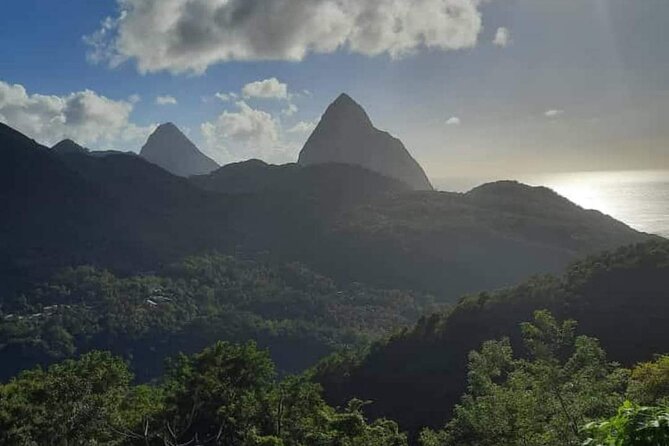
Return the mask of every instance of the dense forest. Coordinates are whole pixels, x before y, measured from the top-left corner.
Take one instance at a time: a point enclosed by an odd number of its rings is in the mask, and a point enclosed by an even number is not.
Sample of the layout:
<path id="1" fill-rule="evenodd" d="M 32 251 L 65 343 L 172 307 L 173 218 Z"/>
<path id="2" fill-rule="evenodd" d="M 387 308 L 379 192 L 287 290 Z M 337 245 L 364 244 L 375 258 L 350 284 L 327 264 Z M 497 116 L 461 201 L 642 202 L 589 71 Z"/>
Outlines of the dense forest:
<path id="1" fill-rule="evenodd" d="M 281 371 L 300 371 L 336 349 L 364 347 L 368 342 L 414 323 L 422 315 L 436 311 L 443 306 L 431 296 L 418 293 L 375 289 L 357 283 L 343 287 L 297 263 L 274 265 L 268 262 L 245 261 L 218 254 L 190 258 L 157 272 L 120 278 L 108 271 L 89 267 L 67 268 L 55 275 L 48 281 L 0 305 L 0 376 L 8 377 L 25 368 L 97 349 L 109 350 L 131 360 L 135 374 L 143 381 L 161 374 L 164 359 L 180 352 L 193 353 L 218 340 L 242 342 L 251 338 L 270 350 Z"/>

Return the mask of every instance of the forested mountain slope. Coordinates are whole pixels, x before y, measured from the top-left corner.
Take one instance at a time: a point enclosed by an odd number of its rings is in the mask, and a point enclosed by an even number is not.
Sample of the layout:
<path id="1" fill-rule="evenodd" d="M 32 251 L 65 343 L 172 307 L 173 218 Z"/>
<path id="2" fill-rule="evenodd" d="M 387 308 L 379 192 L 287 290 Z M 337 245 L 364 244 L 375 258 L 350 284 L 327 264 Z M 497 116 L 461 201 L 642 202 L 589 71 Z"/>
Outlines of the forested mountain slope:
<path id="1" fill-rule="evenodd" d="M 371 340 L 389 335 L 393 330 L 413 324 L 422 315 L 443 307 L 433 297 L 417 293 L 376 289 L 357 284 L 341 286 L 297 263 L 278 265 L 265 262 L 245 261 L 222 255 L 208 255 L 190 258 L 151 274 L 120 277 L 109 272 L 91 267 L 68 268 L 16 298 L 5 302 L 0 309 L 0 381 L 24 369 L 78 355 L 94 349 L 109 350 L 128 359 L 141 381 L 159 376 L 165 360 L 181 352 L 193 353 L 218 340 L 242 342 L 252 339 L 270 350 L 281 371 L 299 372 L 338 348 L 364 345 Z"/>
<path id="2" fill-rule="evenodd" d="M 342 355 L 330 358 L 317 368 L 317 379 L 324 384 L 328 399 L 335 404 L 352 395 L 375 401 L 369 410 L 376 416 L 387 416 L 399 421 L 402 428 L 416 432 L 423 426 L 437 427 L 448 418 L 454 405 L 465 391 L 467 355 L 471 351 L 479 348 L 484 341 L 509 336 L 515 348 L 519 348 L 518 324 L 531 319 L 535 310 L 548 309 L 560 319 L 575 319 L 581 333 L 598 338 L 611 359 L 629 366 L 638 361 L 652 359 L 652 355 L 669 352 L 669 241 L 660 241 L 634 245 L 585 259 L 574 264 L 561 276 L 539 276 L 514 287 L 465 297 L 451 310 L 422 319 L 414 328 L 373 347 L 363 359 Z"/>

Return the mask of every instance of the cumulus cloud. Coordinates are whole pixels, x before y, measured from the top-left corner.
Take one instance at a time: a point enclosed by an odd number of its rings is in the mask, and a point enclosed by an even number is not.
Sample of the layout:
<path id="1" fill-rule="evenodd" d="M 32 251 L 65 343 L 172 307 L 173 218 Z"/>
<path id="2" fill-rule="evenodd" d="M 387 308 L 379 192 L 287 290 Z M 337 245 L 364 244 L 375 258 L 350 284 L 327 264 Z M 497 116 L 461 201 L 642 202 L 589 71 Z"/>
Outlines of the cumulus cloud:
<path id="1" fill-rule="evenodd" d="M 312 121 L 301 121 L 286 131 L 290 133 L 304 134 L 311 133 L 315 129 L 319 122 L 319 119 Z"/>
<path id="2" fill-rule="evenodd" d="M 493 44 L 500 47 L 504 47 L 508 46 L 511 42 L 511 37 L 510 32 L 506 27 L 501 27 L 497 29 L 495 36 L 493 40 Z"/>
<path id="3" fill-rule="evenodd" d="M 243 86 L 242 91 L 243 98 L 278 99 L 288 99 L 288 89 L 287 84 L 280 82 L 276 77 L 249 83 Z"/>
<path id="4" fill-rule="evenodd" d="M 340 49 L 371 56 L 383 54 L 398 58 L 422 48 L 456 50 L 475 46 L 482 28 L 480 6 L 483 0 L 264 0 L 117 0 L 120 12 L 117 16 L 105 19 L 98 30 L 83 39 L 89 46 L 88 58 L 93 62 L 106 62 L 113 66 L 130 59 L 135 60 L 141 72 L 169 71 L 202 73 L 212 64 L 234 60 L 281 60 L 300 61 L 311 53 L 330 53 Z"/>
<path id="5" fill-rule="evenodd" d="M 162 105 L 160 106 L 169 105 L 175 105 L 178 103 L 176 98 L 172 96 L 167 95 L 165 96 L 157 96 L 155 101 L 157 105 Z"/>
<path id="6" fill-rule="evenodd" d="M 236 102 L 237 110 L 233 112 L 225 111 L 214 120 L 201 124 L 201 130 L 205 143 L 208 152 L 223 162 L 227 162 L 253 158 L 259 158 L 272 162 L 283 162 L 288 160 L 288 147 L 281 139 L 281 123 L 269 113 L 265 111 L 253 108 L 243 101 Z"/>
<path id="7" fill-rule="evenodd" d="M 29 94 L 23 86 L 18 84 L 11 85 L 0 80 L 0 121 L 20 131 L 46 145 L 52 145 L 65 138 L 70 138 L 86 146 L 125 149 L 128 144 L 133 148 L 146 138 L 155 126 L 141 127 L 130 122 L 130 115 L 133 109 L 132 97 L 129 101 L 116 101 L 89 90 L 75 92 L 64 96 L 33 94 Z"/>
<path id="8" fill-rule="evenodd" d="M 446 120 L 445 124 L 452 126 L 459 126 L 461 123 L 461 121 L 459 117 L 453 116 Z"/>
<path id="9" fill-rule="evenodd" d="M 556 109 L 552 109 L 545 111 L 544 115 L 547 117 L 552 118 L 554 118 L 562 115 L 565 113 L 564 110 Z"/>

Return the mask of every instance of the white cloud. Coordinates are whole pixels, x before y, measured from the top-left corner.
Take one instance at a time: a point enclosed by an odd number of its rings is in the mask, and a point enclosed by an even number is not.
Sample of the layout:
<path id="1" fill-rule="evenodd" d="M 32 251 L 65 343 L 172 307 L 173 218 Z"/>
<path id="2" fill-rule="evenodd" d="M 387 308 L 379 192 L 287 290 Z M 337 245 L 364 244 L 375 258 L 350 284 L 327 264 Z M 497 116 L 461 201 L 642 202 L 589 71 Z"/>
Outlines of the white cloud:
<path id="1" fill-rule="evenodd" d="M 446 120 L 445 124 L 452 126 L 459 126 L 461 123 L 461 121 L 459 117 L 457 117 L 453 116 Z"/>
<path id="2" fill-rule="evenodd" d="M 289 117 L 292 116 L 299 111 L 299 109 L 295 104 L 291 103 L 283 110 L 282 109 L 282 114 Z"/>
<path id="3" fill-rule="evenodd" d="M 493 44 L 500 47 L 504 47 L 508 46 L 511 42 L 511 37 L 509 29 L 501 27 L 497 29 L 495 36 L 493 40 Z"/>
<path id="4" fill-rule="evenodd" d="M 138 94 L 133 94 L 128 97 L 128 101 L 133 104 L 139 103 L 141 100 L 141 96 Z"/>
<path id="5" fill-rule="evenodd" d="M 140 72 L 170 71 L 202 73 L 212 64 L 234 60 L 302 60 L 310 53 L 330 53 L 340 49 L 371 56 L 387 54 L 395 59 L 423 48 L 451 50 L 475 47 L 482 28 L 480 6 L 483 0 L 252 0 L 212 0 L 204 1 L 168 0 L 117 0 L 120 12 L 116 17 L 104 19 L 98 30 L 83 39 L 89 46 L 88 59 L 93 62 L 108 62 L 112 67 L 130 59 L 136 60 Z"/>
<path id="6" fill-rule="evenodd" d="M 295 133 L 302 134 L 311 133 L 316 127 L 321 119 L 317 119 L 313 121 L 301 121 L 291 128 L 286 131 L 289 133 Z"/>
<path id="7" fill-rule="evenodd" d="M 128 149 L 127 144 L 131 144 L 131 148 L 136 148 L 142 143 L 155 126 L 141 127 L 131 123 L 129 119 L 133 108 L 132 98 L 128 101 L 116 101 L 100 95 L 90 90 L 75 92 L 64 96 L 33 94 L 29 94 L 22 85 L 10 84 L 0 81 L 0 120 L 10 126 L 46 145 L 52 145 L 65 138 L 70 138 L 83 145 L 95 148 L 109 148 Z"/>
<path id="8" fill-rule="evenodd" d="M 552 118 L 557 117 L 564 114 L 565 113 L 564 110 L 556 109 L 552 109 L 545 111 L 544 115 L 547 117 Z"/>
<path id="9" fill-rule="evenodd" d="M 172 96 L 167 95 L 163 96 L 157 96 L 155 101 L 157 105 L 162 105 L 160 106 L 169 105 L 175 105 L 179 102 Z"/>
<path id="10" fill-rule="evenodd" d="M 290 157 L 288 153 L 289 147 L 281 139 L 281 126 L 279 121 L 267 112 L 253 108 L 243 101 L 238 101 L 235 106 L 239 109 L 235 112 L 225 111 L 213 121 L 202 123 L 201 130 L 208 152 L 222 162 L 229 162 L 252 158 L 259 158 L 271 162 L 286 162 Z"/>
<path id="11" fill-rule="evenodd" d="M 242 91 L 242 95 L 246 98 L 275 99 L 288 99 L 288 88 L 286 84 L 279 81 L 275 77 L 263 80 L 249 83 L 243 86 Z"/>
<path id="12" fill-rule="evenodd" d="M 223 102 L 228 102 L 230 101 L 238 98 L 237 94 L 232 92 L 228 93 L 218 92 L 214 96 Z"/>

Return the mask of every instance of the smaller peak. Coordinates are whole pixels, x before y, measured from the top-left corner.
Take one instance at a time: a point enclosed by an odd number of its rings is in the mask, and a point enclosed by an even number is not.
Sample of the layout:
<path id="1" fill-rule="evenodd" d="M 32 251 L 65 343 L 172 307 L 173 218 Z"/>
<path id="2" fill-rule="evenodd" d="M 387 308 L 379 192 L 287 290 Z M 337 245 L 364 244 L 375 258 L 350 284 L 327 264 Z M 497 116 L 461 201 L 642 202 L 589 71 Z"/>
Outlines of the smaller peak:
<path id="1" fill-rule="evenodd" d="M 568 201 L 553 190 L 544 186 L 531 186 L 515 180 L 499 180 L 501 181 L 490 182 L 474 188 L 465 194 L 474 197 L 495 197 L 496 200 L 502 197 L 521 197 L 525 199 L 535 199 L 542 200 L 557 199 L 561 201 Z"/>
<path id="2" fill-rule="evenodd" d="M 71 139 L 67 138 L 59 142 L 51 148 L 59 154 L 80 153 L 88 153 L 89 150 L 81 146 Z"/>

